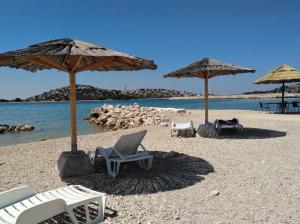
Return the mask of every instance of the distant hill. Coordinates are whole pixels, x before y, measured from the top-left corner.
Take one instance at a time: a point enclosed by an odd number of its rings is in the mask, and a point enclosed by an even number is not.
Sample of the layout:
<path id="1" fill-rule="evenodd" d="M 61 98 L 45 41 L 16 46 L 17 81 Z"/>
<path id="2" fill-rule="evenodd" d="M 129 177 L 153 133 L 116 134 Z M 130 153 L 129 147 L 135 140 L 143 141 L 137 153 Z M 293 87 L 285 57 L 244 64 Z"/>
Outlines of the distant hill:
<path id="1" fill-rule="evenodd" d="M 279 88 L 271 89 L 273 90 L 261 91 L 256 91 L 246 92 L 242 94 L 256 94 L 273 93 L 280 93 L 282 92 L 282 88 L 280 86 Z M 300 93 L 300 84 L 295 84 L 297 85 L 286 86 L 285 88 L 285 92 L 290 93 Z"/>
<path id="2" fill-rule="evenodd" d="M 102 89 L 95 87 L 87 85 L 76 85 L 77 95 L 77 100 L 96 100 L 117 99 L 115 100 L 124 99 L 133 99 L 156 98 L 166 98 L 178 96 L 194 96 L 197 94 L 189 92 L 172 90 L 162 89 L 147 89 L 127 90 L 125 94 L 122 90 L 112 90 Z M 69 100 L 69 87 L 67 86 L 45 92 L 39 95 L 34 96 L 21 101 L 29 102 L 32 101 L 65 101 Z"/>

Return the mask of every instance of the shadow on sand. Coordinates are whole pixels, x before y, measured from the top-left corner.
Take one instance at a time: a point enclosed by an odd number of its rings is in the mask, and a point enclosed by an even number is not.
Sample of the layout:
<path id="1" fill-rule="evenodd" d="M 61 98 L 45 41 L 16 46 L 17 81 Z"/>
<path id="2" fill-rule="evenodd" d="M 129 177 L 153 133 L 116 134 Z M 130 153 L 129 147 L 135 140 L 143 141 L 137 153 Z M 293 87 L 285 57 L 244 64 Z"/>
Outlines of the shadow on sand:
<path id="1" fill-rule="evenodd" d="M 105 161 L 100 160 L 95 163 L 96 171 L 97 173 L 89 176 L 69 178 L 64 179 L 65 182 L 69 184 L 79 184 L 97 191 L 104 192 L 115 195 L 127 195 L 146 194 L 181 189 L 196 184 L 205 178 L 199 175 L 205 175 L 215 170 L 209 162 L 199 158 L 176 152 L 171 152 L 151 151 L 154 157 L 152 169 L 150 171 L 146 171 L 138 167 L 137 163 L 128 163 L 122 164 L 119 175 L 115 178 L 108 176 L 106 170 Z"/>
<path id="2" fill-rule="evenodd" d="M 237 131 L 232 129 L 222 130 L 222 133 L 216 138 L 221 139 L 263 139 L 272 138 L 283 137 L 287 135 L 287 133 L 285 132 L 274 130 L 267 129 L 253 128 L 244 128 L 244 130 L 242 134 L 237 133 Z"/>

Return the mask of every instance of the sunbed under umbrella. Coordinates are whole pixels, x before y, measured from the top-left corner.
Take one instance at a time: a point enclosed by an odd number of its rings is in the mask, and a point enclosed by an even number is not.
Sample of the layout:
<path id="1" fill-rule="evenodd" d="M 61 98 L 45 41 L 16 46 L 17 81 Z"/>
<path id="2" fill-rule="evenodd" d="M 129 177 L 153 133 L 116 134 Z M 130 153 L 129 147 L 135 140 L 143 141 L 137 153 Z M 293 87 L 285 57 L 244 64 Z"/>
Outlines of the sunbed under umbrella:
<path id="1" fill-rule="evenodd" d="M 195 78 L 193 77 L 205 79 L 205 124 L 207 127 L 209 123 L 208 120 L 208 79 L 214 77 L 224 75 L 234 75 L 238 73 L 242 73 L 255 72 L 255 71 L 256 70 L 243 67 L 240 67 L 225 63 L 212 59 L 207 58 L 203 58 L 203 59 L 192 64 L 186 67 L 180 69 L 176 71 L 164 75 L 165 78 L 169 77 L 182 78 L 188 77 L 191 78 Z"/>
<path id="2" fill-rule="evenodd" d="M 22 69 L 33 72 L 45 69 L 55 69 L 69 73 L 70 87 L 70 100 L 71 122 L 71 149 L 74 154 L 66 153 L 64 154 L 76 159 L 81 153 L 77 149 L 77 138 L 76 115 L 76 73 L 90 70 L 91 71 L 129 71 L 145 69 L 156 69 L 157 67 L 153 61 L 140 58 L 112 50 L 102 46 L 68 38 L 64 39 L 53 40 L 29 46 L 28 48 L 21 49 L 0 54 L 0 66 L 7 66 L 13 68 Z M 78 170 L 72 168 L 65 174 L 59 173 L 63 176 L 72 176 L 86 173 L 84 170 L 84 162 L 81 162 L 81 167 L 77 166 Z"/>

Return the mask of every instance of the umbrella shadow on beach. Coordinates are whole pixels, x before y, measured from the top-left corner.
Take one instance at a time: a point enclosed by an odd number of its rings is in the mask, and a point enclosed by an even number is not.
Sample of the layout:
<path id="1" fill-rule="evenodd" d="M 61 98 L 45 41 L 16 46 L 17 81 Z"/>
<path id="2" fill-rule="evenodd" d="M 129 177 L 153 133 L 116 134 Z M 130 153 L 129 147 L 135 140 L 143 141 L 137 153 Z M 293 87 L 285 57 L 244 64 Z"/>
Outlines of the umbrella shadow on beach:
<path id="1" fill-rule="evenodd" d="M 270 129 L 250 128 L 244 128 L 244 129 L 243 133 L 237 133 L 237 131 L 232 129 L 224 130 L 226 129 L 222 130 L 222 134 L 221 134 L 216 138 L 221 139 L 263 139 L 274 138 L 283 137 L 287 135 L 287 133 L 283 131 L 272 130 Z"/>
<path id="2" fill-rule="evenodd" d="M 82 177 L 67 178 L 63 180 L 69 184 L 79 184 L 92 189 L 114 195 L 129 195 L 148 194 L 181 189 L 196 184 L 204 179 L 203 175 L 214 172 L 213 166 L 208 162 L 202 159 L 185 154 L 171 151 L 172 152 L 151 151 L 154 157 L 152 169 L 149 172 L 142 169 L 135 163 L 128 163 L 122 164 L 120 172 L 116 179 L 107 175 L 106 169 L 105 160 L 99 161 L 95 164 L 96 174 Z"/>

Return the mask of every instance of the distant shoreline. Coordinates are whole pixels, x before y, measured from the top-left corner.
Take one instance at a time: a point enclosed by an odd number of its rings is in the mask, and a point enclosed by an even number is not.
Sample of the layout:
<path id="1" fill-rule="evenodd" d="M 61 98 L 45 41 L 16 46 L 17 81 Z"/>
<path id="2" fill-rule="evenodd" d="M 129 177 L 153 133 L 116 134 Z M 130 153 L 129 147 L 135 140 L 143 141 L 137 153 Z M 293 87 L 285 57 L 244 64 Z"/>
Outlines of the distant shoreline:
<path id="1" fill-rule="evenodd" d="M 281 93 L 267 93 L 263 94 L 242 94 L 222 95 L 209 95 L 209 99 L 264 99 L 281 98 Z M 144 98 L 132 99 L 128 99 L 125 101 L 142 100 L 147 100 L 152 99 L 157 100 L 161 99 L 162 100 L 200 100 L 204 99 L 204 96 L 188 96 L 184 97 L 179 97 L 159 98 Z M 61 103 L 70 102 L 68 101 L 24 101 L 18 102 L 10 101 L 8 102 L 0 102 L 0 106 L 2 104 L 7 104 L 38 103 Z M 114 101 L 114 102 L 123 100 L 111 99 L 107 99 L 103 100 L 99 99 L 100 100 L 77 100 L 77 102 L 87 102 L 108 101 Z M 285 98 L 300 98 L 300 94 L 285 93 Z"/>
<path id="2" fill-rule="evenodd" d="M 277 98 L 281 98 L 281 93 L 266 93 L 264 94 L 245 94 L 227 95 L 209 95 L 209 99 L 258 99 Z M 204 96 L 189 96 L 187 97 L 171 97 L 168 99 L 173 100 L 191 100 L 204 99 Z M 300 98 L 300 94 L 285 93 L 285 98 Z"/>

